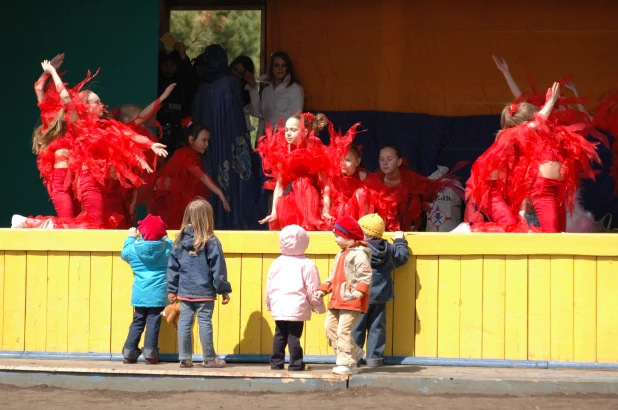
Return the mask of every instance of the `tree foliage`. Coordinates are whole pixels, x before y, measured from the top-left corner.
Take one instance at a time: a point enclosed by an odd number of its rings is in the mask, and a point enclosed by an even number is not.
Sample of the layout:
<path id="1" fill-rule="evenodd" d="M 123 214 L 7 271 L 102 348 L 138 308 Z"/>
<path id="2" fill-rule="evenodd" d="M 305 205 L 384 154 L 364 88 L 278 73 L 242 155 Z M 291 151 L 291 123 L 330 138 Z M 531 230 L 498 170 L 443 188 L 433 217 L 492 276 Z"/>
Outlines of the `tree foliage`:
<path id="1" fill-rule="evenodd" d="M 206 46 L 212 44 L 219 44 L 227 51 L 230 61 L 240 55 L 247 55 L 253 60 L 256 66 L 256 74 L 259 73 L 261 29 L 261 11 L 257 10 L 200 10 L 196 11 L 171 11 L 170 32 L 175 41 L 182 41 L 188 48 L 187 53 L 190 58 L 194 58 L 201 54 Z"/>

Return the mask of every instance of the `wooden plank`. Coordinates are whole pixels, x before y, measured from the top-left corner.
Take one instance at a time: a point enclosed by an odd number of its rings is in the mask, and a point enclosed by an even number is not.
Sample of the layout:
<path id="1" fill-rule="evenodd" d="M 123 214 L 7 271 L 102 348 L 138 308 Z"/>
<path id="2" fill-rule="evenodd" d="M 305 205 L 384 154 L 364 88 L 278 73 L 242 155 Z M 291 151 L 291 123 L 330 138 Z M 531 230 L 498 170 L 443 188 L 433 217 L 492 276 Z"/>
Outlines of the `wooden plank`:
<path id="1" fill-rule="evenodd" d="M 551 266 L 551 291 L 550 314 L 551 319 L 550 344 L 550 356 L 551 360 L 560 361 L 573 361 L 574 353 L 573 339 L 574 335 L 573 327 L 574 317 L 573 309 L 574 305 L 573 290 L 574 273 L 573 272 L 573 257 L 555 256 L 551 256 L 550 262 Z"/>
<path id="2" fill-rule="evenodd" d="M 483 318 L 483 258 L 476 256 L 461 256 L 461 303 L 460 326 L 460 357 L 465 358 L 482 358 Z"/>
<path id="3" fill-rule="evenodd" d="M 133 272 L 129 264 L 123 261 L 120 257 L 120 252 L 114 252 L 112 258 L 112 282 L 111 305 L 111 351 L 115 353 L 121 353 L 128 334 L 133 315 L 133 309 L 131 305 L 131 298 L 133 278 Z"/>
<path id="4" fill-rule="evenodd" d="M 221 305 L 219 297 L 217 308 L 219 310 L 218 339 L 218 353 L 223 354 L 239 354 L 240 330 L 241 290 L 241 254 L 225 254 L 228 276 L 228 280 L 232 287 L 232 292 L 230 295 L 230 303 L 226 305 Z"/>
<path id="5" fill-rule="evenodd" d="M 84 353 L 89 352 L 90 330 L 90 286 L 91 276 L 90 253 L 86 252 L 73 252 L 62 254 L 58 252 L 54 252 L 54 256 L 60 258 L 66 255 L 69 259 L 69 304 L 68 331 L 68 351 Z"/>
<path id="6" fill-rule="evenodd" d="M 460 313 L 461 271 L 461 258 L 454 256 L 439 256 L 438 312 L 438 357 L 457 358 L 460 354 L 459 344 L 460 340 Z"/>
<path id="7" fill-rule="evenodd" d="M 4 346 L 3 345 L 4 315 L 4 300 L 6 299 L 5 290 L 5 252 L 0 250 L 0 296 L 2 299 L 0 302 L 0 331 L 0 347 Z"/>
<path id="8" fill-rule="evenodd" d="M 25 324 L 25 350 L 42 352 L 46 351 L 47 306 L 47 279 L 48 269 L 47 252 L 39 251 L 28 251 L 26 258 L 26 301 Z"/>
<path id="9" fill-rule="evenodd" d="M 112 290 L 112 276 L 113 256 L 112 252 L 98 252 L 91 254 L 90 322 L 89 351 L 99 353 L 111 353 L 111 312 Z"/>
<path id="10" fill-rule="evenodd" d="M 520 360 L 526 360 L 528 356 L 528 261 L 527 256 L 506 256 L 506 276 L 505 323 L 505 359 Z"/>
<path id="11" fill-rule="evenodd" d="M 438 293 L 438 256 L 419 256 L 416 258 L 417 280 L 415 289 L 416 293 L 416 322 L 415 327 L 416 335 L 414 348 L 416 357 L 437 357 L 438 308 L 437 310 Z"/>
<path id="12" fill-rule="evenodd" d="M 506 294 L 505 282 L 506 262 L 504 256 L 485 256 L 483 262 L 483 329 L 482 352 L 482 358 L 487 359 L 504 359 L 505 351 L 505 292 Z"/>
<path id="13" fill-rule="evenodd" d="M 616 289 L 618 289 L 618 258 L 597 257 L 597 362 L 613 363 L 618 362 L 618 317 L 616 313 L 618 310 L 618 298 L 616 295 Z"/>
<path id="14" fill-rule="evenodd" d="M 262 300 L 261 307 L 263 314 L 263 319 L 261 323 L 261 354 L 272 354 L 273 338 L 275 330 L 275 322 L 270 311 L 266 311 L 265 296 L 269 270 L 273 262 L 279 255 L 273 254 L 266 254 L 262 256 L 261 281 L 261 292 Z M 309 355 L 305 345 L 305 353 Z M 305 335 L 307 332 L 305 328 L 305 330 Z"/>
<path id="15" fill-rule="evenodd" d="M 488 233 L 454 234 L 415 232 L 406 234 L 407 239 L 416 256 L 449 255 L 547 255 L 618 256 L 618 234 L 538 234 L 518 235 L 517 240 L 513 240 L 513 234 Z M 24 250 L 59 251 L 116 252 L 119 244 L 126 238 L 126 232 L 111 230 L 22 230 L 0 229 L 0 249 L 7 251 Z M 248 231 L 240 233 L 233 231 L 217 232 L 225 253 L 239 253 L 260 255 L 264 253 L 275 254 L 279 253 L 278 233 L 266 231 Z M 339 250 L 333 241 L 331 232 L 310 232 L 311 241 L 307 253 L 314 255 L 335 255 Z M 170 238 L 174 238 L 178 231 L 169 231 Z M 387 233 L 384 238 L 392 238 L 392 233 Z"/>
<path id="16" fill-rule="evenodd" d="M 393 316 L 391 324 L 387 321 L 387 347 L 384 355 L 388 356 L 387 350 L 392 346 L 392 354 L 395 356 L 413 356 L 415 351 L 415 344 L 416 308 L 417 302 L 416 298 L 417 274 L 417 260 L 415 256 L 410 256 L 407 263 L 393 272 L 394 281 L 395 301 L 387 303 L 387 320 L 389 316 L 389 310 L 393 311 Z M 388 338 L 389 333 L 393 336 Z"/>
<path id="17" fill-rule="evenodd" d="M 573 309 L 574 321 L 574 361 L 581 362 L 595 362 L 597 359 L 596 349 L 597 343 L 597 262 L 596 257 L 575 256 L 574 259 L 574 305 Z"/>
<path id="18" fill-rule="evenodd" d="M 308 355 L 325 355 L 332 354 L 328 345 L 324 328 L 324 323 L 325 315 L 313 313 L 312 315 L 312 319 L 305 324 L 305 349 L 304 353 Z M 317 266 L 321 282 L 324 282 L 329 276 L 329 255 L 311 255 L 310 258 Z"/>
<path id="19" fill-rule="evenodd" d="M 549 256 L 530 256 L 528 260 L 528 273 L 529 271 L 528 283 L 528 360 L 550 360 L 550 299 L 551 295 L 550 284 L 550 276 L 551 268 Z"/>
<path id="20" fill-rule="evenodd" d="M 4 258 L 4 308 L 2 350 L 9 351 L 23 351 L 25 347 L 25 315 L 26 293 L 26 252 L 22 251 L 6 251 Z"/>
<path id="21" fill-rule="evenodd" d="M 49 256 L 49 262 L 47 280 L 47 311 L 48 315 L 47 324 L 47 337 L 46 350 L 50 352 L 68 352 L 68 328 L 69 306 L 69 256 L 67 252 L 56 253 L 52 251 Z"/>
<path id="22" fill-rule="evenodd" d="M 240 334 L 241 334 L 240 349 L 240 354 L 260 354 L 261 350 L 262 308 L 262 255 L 242 254 L 242 270 L 241 285 L 242 283 Z"/>

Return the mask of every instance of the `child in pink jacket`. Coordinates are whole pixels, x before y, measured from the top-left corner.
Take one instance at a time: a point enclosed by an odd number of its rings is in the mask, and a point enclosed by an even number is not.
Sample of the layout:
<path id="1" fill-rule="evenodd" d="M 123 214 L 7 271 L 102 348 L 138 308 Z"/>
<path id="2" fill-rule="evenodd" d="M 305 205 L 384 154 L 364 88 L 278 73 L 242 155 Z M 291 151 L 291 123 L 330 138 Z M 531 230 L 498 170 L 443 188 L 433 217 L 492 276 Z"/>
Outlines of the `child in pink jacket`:
<path id="1" fill-rule="evenodd" d="M 303 352 L 300 342 L 305 321 L 310 320 L 312 311 L 318 313 L 325 313 L 326 309 L 321 299 L 315 299 L 314 295 L 321 283 L 317 266 L 304 255 L 309 243 L 309 237 L 306 231 L 298 225 L 288 225 L 280 232 L 280 248 L 282 255 L 275 260 L 269 270 L 266 292 L 266 307 L 272 314 L 276 324 L 276 328 L 273 343 L 273 353 L 270 360 L 271 370 L 284 369 L 285 359 L 285 349 L 287 344 L 290 355 L 288 371 L 300 371 L 305 370 L 305 364 L 303 360 Z"/>

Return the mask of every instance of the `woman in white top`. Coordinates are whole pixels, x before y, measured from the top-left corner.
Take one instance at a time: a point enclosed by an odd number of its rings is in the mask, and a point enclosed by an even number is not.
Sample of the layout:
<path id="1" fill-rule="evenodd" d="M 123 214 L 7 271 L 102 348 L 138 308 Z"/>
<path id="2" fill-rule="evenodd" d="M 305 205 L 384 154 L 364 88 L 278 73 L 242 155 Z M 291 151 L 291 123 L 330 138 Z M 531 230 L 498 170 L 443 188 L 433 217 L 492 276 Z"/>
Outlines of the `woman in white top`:
<path id="1" fill-rule="evenodd" d="M 304 92 L 303 87 L 296 82 L 292 63 L 287 53 L 279 51 L 271 54 L 271 60 L 268 74 L 259 77 L 259 82 L 266 85 L 261 94 L 260 110 L 261 118 L 258 130 L 258 136 L 264 135 L 265 125 L 265 120 L 275 127 L 283 120 L 283 121 L 295 114 L 303 111 L 304 101 Z"/>

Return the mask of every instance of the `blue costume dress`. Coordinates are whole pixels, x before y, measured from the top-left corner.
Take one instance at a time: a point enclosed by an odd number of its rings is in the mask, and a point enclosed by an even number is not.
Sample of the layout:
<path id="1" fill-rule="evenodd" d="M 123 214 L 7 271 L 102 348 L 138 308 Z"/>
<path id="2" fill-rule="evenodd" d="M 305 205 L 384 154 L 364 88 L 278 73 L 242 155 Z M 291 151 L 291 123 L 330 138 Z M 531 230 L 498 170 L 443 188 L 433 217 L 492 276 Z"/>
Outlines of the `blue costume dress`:
<path id="1" fill-rule="evenodd" d="M 256 173 L 251 156 L 251 143 L 247 132 L 242 103 L 242 85 L 240 80 L 229 71 L 226 52 L 219 44 L 207 46 L 202 57 L 207 70 L 206 81 L 198 86 L 193 111 L 193 121 L 204 125 L 211 133 L 209 148 L 202 159 L 205 168 L 222 190 L 230 205 L 232 212 L 224 212 L 222 201 L 215 195 L 211 195 L 210 200 L 214 210 L 215 230 L 252 229 L 261 215 L 256 214 L 256 205 L 261 201 L 259 177 Z"/>

